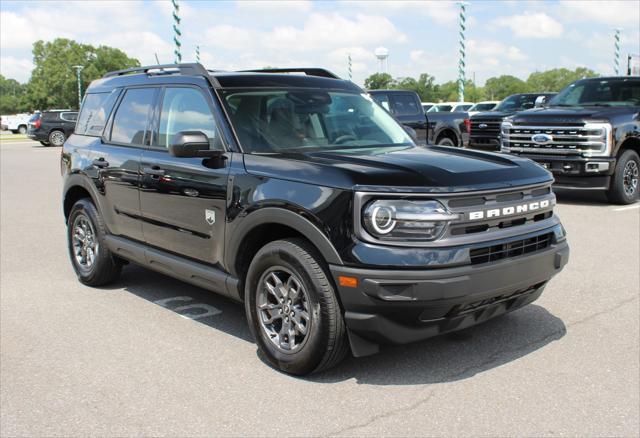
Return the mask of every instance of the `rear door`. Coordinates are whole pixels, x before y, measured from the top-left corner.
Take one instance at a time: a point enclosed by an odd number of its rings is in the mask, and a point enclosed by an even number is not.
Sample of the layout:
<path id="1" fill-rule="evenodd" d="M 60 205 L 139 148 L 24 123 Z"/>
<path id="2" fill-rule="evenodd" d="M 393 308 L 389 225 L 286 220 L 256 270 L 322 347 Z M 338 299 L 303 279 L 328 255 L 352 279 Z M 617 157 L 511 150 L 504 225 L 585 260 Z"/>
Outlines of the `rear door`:
<path id="1" fill-rule="evenodd" d="M 418 97 L 413 93 L 393 92 L 389 97 L 392 114 L 403 124 L 409 126 L 415 130 L 419 141 L 426 141 L 427 135 L 427 119 Z"/>
<path id="2" fill-rule="evenodd" d="M 147 244 L 206 263 L 215 264 L 222 260 L 226 211 L 226 201 L 230 154 L 226 155 L 223 167 L 212 167 L 211 160 L 200 158 L 177 158 L 167 152 L 175 134 L 182 131 L 202 131 L 209 139 L 211 149 L 225 150 L 218 126 L 217 112 L 208 90 L 195 86 L 185 86 L 171 85 L 164 88 L 155 121 L 154 137 L 149 148 L 143 152 L 141 167 L 142 174 L 140 195 L 144 237 Z"/>
<path id="3" fill-rule="evenodd" d="M 140 161 L 143 149 L 150 143 L 150 134 L 151 118 L 159 91 L 158 87 L 137 87 L 123 90 L 114 112 L 108 123 L 100 142 L 93 146 L 91 155 L 92 165 L 94 169 L 97 188 L 102 194 L 101 212 L 109 229 L 112 234 L 143 241 L 139 194 L 140 174 Z M 82 116 L 78 126 L 83 123 Z"/>

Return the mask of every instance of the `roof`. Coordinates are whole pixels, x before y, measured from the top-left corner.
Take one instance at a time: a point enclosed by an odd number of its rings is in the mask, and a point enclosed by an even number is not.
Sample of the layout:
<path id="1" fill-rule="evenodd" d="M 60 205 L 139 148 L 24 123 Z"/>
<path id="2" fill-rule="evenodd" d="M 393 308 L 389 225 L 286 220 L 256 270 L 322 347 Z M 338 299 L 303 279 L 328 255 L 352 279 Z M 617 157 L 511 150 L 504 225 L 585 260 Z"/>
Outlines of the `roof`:
<path id="1" fill-rule="evenodd" d="M 268 69 L 251 71 L 231 72 L 207 70 L 200 64 L 171 64 L 139 67 L 107 73 L 103 78 L 93 81 L 86 92 L 108 92 L 117 87 L 156 84 L 195 84 L 205 87 L 211 85 L 216 88 L 263 88 L 267 87 L 288 88 L 315 88 L 341 90 L 356 92 L 363 92 L 360 88 L 352 82 L 341 79 L 329 71 L 319 68 Z"/>

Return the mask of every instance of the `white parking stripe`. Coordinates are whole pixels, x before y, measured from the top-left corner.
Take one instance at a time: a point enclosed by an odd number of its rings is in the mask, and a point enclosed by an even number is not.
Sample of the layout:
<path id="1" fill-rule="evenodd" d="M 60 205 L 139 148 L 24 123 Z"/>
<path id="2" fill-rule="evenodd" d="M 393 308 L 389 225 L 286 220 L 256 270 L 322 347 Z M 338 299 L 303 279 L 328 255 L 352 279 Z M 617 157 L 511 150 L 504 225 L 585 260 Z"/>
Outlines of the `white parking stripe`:
<path id="1" fill-rule="evenodd" d="M 634 209 L 638 209 L 640 208 L 640 204 L 635 204 L 637 205 L 633 205 L 624 207 L 614 208 L 613 211 L 622 211 Z"/>

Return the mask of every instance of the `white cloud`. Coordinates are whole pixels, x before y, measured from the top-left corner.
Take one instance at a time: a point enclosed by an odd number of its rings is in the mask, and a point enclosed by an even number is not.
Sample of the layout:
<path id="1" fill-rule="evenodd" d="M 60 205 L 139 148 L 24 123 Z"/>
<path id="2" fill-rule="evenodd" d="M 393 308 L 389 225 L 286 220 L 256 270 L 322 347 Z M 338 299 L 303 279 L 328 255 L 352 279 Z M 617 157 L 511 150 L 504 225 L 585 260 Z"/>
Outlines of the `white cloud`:
<path id="1" fill-rule="evenodd" d="M 472 39 L 467 42 L 467 53 L 482 57 L 501 57 L 515 61 L 519 61 L 527 59 L 527 57 L 518 47 L 512 46 L 507 46 L 501 42 L 489 40 L 479 40 Z"/>
<path id="2" fill-rule="evenodd" d="M 561 36 L 564 30 L 562 24 L 545 13 L 539 12 L 535 13 L 529 12 L 525 12 L 521 14 L 497 18 L 492 23 L 497 26 L 510 28 L 516 37 L 527 38 L 555 38 Z"/>
<path id="3" fill-rule="evenodd" d="M 612 0 L 600 1 L 572 1 L 562 0 L 559 6 L 559 14 L 564 21 L 581 21 L 593 23 L 603 23 L 612 26 L 628 27 L 631 29 L 637 29 L 640 25 L 640 2 L 632 0 L 630 1 L 616 1 Z"/>
<path id="4" fill-rule="evenodd" d="M 313 7 L 312 2 L 306 0 L 284 1 L 260 0 L 244 0 L 236 2 L 237 9 L 244 12 L 264 14 L 301 13 L 310 12 Z"/>
<path id="5" fill-rule="evenodd" d="M 27 82 L 30 76 L 33 65 L 31 59 L 21 59 L 10 56 L 2 56 L 0 59 L 0 73 L 5 77 L 14 79 L 22 83 Z"/>
<path id="6" fill-rule="evenodd" d="M 371 13 L 377 13 L 386 15 L 403 14 L 410 13 L 408 14 L 430 17 L 433 21 L 431 24 L 451 25 L 457 21 L 458 17 L 458 7 L 455 2 L 449 1 L 422 1 L 418 2 L 410 0 L 355 1 L 351 1 L 347 0 L 342 2 L 344 5 Z"/>

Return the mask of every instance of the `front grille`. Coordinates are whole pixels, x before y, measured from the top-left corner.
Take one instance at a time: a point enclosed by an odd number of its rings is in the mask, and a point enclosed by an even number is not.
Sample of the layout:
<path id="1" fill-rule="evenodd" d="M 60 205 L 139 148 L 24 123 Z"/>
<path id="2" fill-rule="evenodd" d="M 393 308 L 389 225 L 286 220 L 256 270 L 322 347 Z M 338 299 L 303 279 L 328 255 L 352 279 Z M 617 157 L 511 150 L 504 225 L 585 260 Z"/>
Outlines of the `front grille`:
<path id="1" fill-rule="evenodd" d="M 577 155 L 602 152 L 606 151 L 608 135 L 608 131 L 603 125 L 557 126 L 531 126 L 507 125 L 502 128 L 502 147 L 506 152 L 561 155 Z"/>
<path id="2" fill-rule="evenodd" d="M 525 239 L 504 243 L 470 250 L 471 264 L 478 264 L 487 263 L 531 253 L 544 249 L 550 246 L 553 237 L 553 233 L 548 233 Z"/>
<path id="3" fill-rule="evenodd" d="M 472 118 L 471 121 L 471 137 L 482 135 L 480 136 L 489 136 L 498 137 L 500 133 L 500 127 L 503 119 L 479 119 L 479 120 Z"/>

